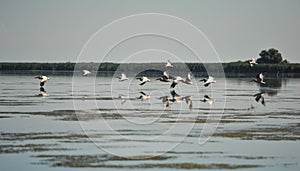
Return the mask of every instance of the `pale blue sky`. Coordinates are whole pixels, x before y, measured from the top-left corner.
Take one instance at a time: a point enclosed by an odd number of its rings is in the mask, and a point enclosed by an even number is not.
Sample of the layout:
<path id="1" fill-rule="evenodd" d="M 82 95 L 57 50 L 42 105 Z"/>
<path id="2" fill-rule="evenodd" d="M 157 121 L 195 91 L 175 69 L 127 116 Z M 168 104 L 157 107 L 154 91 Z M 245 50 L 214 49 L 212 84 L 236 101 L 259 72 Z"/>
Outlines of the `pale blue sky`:
<path id="1" fill-rule="evenodd" d="M 23 62 L 55 62 L 76 61 L 78 54 L 91 35 L 92 35 L 104 26 L 117 19 L 126 16 L 141 13 L 162 13 L 172 15 L 186 20 L 194 25 L 202 31 L 213 45 L 218 53 L 221 61 L 225 62 L 230 61 L 245 60 L 253 57 L 257 57 L 259 52 L 263 49 L 267 49 L 271 47 L 278 48 L 284 57 L 293 62 L 300 62 L 299 54 L 300 54 L 300 0 L 191 0 L 187 1 L 169 0 L 126 0 L 111 0 L 107 1 L 95 0 L 28 0 L 24 1 L 20 0 L 0 0 L 0 61 Z M 181 60 L 190 62 L 194 59 L 179 54 L 174 54 L 180 56 Z M 117 61 L 123 60 L 124 57 L 117 53 L 114 59 Z M 90 60 L 97 62 L 98 58 L 91 58 Z M 175 44 L 173 49 L 178 48 Z M 145 39 L 143 43 L 148 43 Z M 152 48 L 144 46 L 143 48 Z"/>

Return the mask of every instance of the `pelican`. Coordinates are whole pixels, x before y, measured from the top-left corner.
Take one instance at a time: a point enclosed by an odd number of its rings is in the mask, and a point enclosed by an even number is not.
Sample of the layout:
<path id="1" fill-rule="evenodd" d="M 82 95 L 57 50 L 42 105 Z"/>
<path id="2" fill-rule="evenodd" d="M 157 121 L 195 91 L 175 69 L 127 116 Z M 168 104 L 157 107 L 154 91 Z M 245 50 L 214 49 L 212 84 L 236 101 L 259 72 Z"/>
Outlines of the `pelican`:
<path id="1" fill-rule="evenodd" d="M 213 104 L 215 100 L 211 98 L 207 95 L 204 95 L 204 99 L 199 101 L 206 102 L 211 105 Z"/>
<path id="2" fill-rule="evenodd" d="M 161 102 L 163 103 L 165 107 L 170 107 L 170 102 L 169 104 L 170 98 L 169 96 L 163 96 L 158 98 L 163 101 Z"/>
<path id="3" fill-rule="evenodd" d="M 171 98 L 170 101 L 175 102 L 181 102 L 184 98 L 176 93 L 175 90 L 173 90 L 170 92 L 172 96 L 172 100 Z"/>
<path id="4" fill-rule="evenodd" d="M 191 110 L 192 108 L 192 96 L 187 96 L 185 97 L 186 103 L 187 104 L 189 109 Z"/>
<path id="5" fill-rule="evenodd" d="M 171 88 L 175 88 L 175 86 L 179 83 L 184 81 L 184 79 L 182 77 L 178 76 L 177 75 L 176 79 L 174 79 L 170 87 Z"/>
<path id="6" fill-rule="evenodd" d="M 214 78 L 215 77 L 210 76 L 209 75 L 207 79 L 203 79 L 199 80 L 204 82 L 204 84 L 205 88 L 206 87 L 210 85 L 211 83 L 215 83 L 216 82 Z"/>
<path id="7" fill-rule="evenodd" d="M 165 63 L 165 67 L 169 68 L 172 67 L 173 67 L 173 66 L 170 60 L 167 60 L 166 65 Z"/>
<path id="8" fill-rule="evenodd" d="M 264 84 L 266 84 L 264 81 L 264 71 L 261 72 L 261 73 L 256 76 L 257 77 L 252 80 L 253 81 L 257 83 Z"/>
<path id="9" fill-rule="evenodd" d="M 164 71 L 163 74 L 163 76 L 155 80 L 158 80 L 164 82 L 170 82 L 171 80 L 171 78 L 168 71 Z"/>
<path id="10" fill-rule="evenodd" d="M 180 102 L 184 100 L 186 101 L 186 105 L 187 104 L 189 109 L 192 109 L 192 96 L 181 96 L 176 93 L 175 90 L 173 90 L 170 92 L 172 96 L 172 99 L 169 99 L 169 101 L 174 102 Z"/>
<path id="11" fill-rule="evenodd" d="M 83 76 L 87 76 L 88 75 L 92 73 L 88 70 L 82 70 L 83 74 Z"/>
<path id="12" fill-rule="evenodd" d="M 192 72 L 189 72 L 186 79 L 183 81 L 183 83 L 192 85 L 193 84 L 192 79 Z"/>
<path id="13" fill-rule="evenodd" d="M 39 96 L 45 97 L 49 96 L 49 95 L 42 86 L 41 88 L 40 86 L 40 92 Z"/>
<path id="14" fill-rule="evenodd" d="M 253 60 L 249 60 L 249 63 L 250 67 L 254 67 L 253 66 L 258 64 L 256 59 L 254 58 L 251 59 Z"/>
<path id="15" fill-rule="evenodd" d="M 140 100 L 142 101 L 146 100 L 150 98 L 150 95 L 148 95 L 141 91 L 140 94 L 141 94 L 138 98 L 138 99 L 142 99 Z"/>
<path id="16" fill-rule="evenodd" d="M 119 81 L 123 81 L 128 80 L 127 76 L 123 73 L 121 73 L 121 76 L 116 77 L 119 78 Z"/>
<path id="17" fill-rule="evenodd" d="M 251 105 L 247 110 L 251 112 L 252 112 L 256 109 L 255 108 L 251 103 Z"/>
<path id="18" fill-rule="evenodd" d="M 255 97 L 256 102 L 260 102 L 261 104 L 265 106 L 264 96 L 263 98 L 264 94 L 264 92 L 259 92 L 261 93 L 258 93 L 252 96 Z"/>
<path id="19" fill-rule="evenodd" d="M 121 99 L 121 104 L 124 104 L 125 103 L 128 98 L 129 100 L 129 97 L 124 95 L 119 95 L 119 97 L 117 98 Z"/>
<path id="20" fill-rule="evenodd" d="M 148 77 L 144 76 L 140 77 L 135 78 L 138 79 L 142 82 L 138 85 L 143 85 L 147 82 L 150 82 L 150 79 Z"/>
<path id="21" fill-rule="evenodd" d="M 46 76 L 42 75 L 41 76 L 37 76 L 34 78 L 40 79 L 40 85 L 41 87 L 44 86 L 44 85 L 48 79 L 49 80 L 51 79 Z"/>

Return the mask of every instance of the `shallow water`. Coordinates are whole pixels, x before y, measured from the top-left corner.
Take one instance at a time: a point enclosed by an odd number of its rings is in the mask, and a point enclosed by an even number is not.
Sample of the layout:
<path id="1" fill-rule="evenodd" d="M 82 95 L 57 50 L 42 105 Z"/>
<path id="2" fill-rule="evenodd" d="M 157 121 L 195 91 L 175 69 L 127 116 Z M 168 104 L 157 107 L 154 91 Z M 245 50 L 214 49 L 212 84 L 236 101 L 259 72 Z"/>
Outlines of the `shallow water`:
<path id="1" fill-rule="evenodd" d="M 215 170 L 226 169 L 265 170 L 300 170 L 300 122 L 299 91 L 300 79 L 267 79 L 268 86 L 260 87 L 254 83 L 250 82 L 251 78 L 217 78 L 217 82 L 209 87 L 203 87 L 198 78 L 194 81 L 194 85 L 179 84 L 175 89 L 177 93 L 183 96 L 192 96 L 193 108 L 189 109 L 185 101 L 171 103 L 169 108 L 165 108 L 164 104 L 158 98 L 162 96 L 170 95 L 169 83 L 161 83 L 152 78 L 151 82 L 139 87 L 137 80 L 131 79 L 123 83 L 112 77 L 83 77 L 79 75 L 75 77 L 63 75 L 49 75 L 50 79 L 45 86 L 45 90 L 49 93 L 49 97 L 39 97 L 39 80 L 33 79 L 34 75 L 24 75 L 2 74 L 0 85 L 1 92 L 0 99 L 0 164 L 1 170 L 73 170 L 79 168 L 83 170 L 116 170 L 147 169 L 155 170 L 192 169 Z M 259 92 L 265 92 L 265 106 L 255 101 L 253 95 Z M 216 100 L 212 105 L 199 101 L 207 94 Z M 151 95 L 151 99 L 143 101 L 136 99 L 141 91 Z M 118 98 L 121 93 L 129 98 L 122 105 L 122 100 Z M 248 110 L 251 105 L 255 106 L 253 110 Z"/>

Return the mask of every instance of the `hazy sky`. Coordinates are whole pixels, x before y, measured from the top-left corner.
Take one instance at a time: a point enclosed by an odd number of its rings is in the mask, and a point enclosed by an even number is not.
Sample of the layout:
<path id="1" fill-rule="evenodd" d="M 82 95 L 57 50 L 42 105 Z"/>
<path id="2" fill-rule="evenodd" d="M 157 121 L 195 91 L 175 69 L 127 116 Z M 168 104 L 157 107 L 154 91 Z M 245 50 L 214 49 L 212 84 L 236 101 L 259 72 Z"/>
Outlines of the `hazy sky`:
<path id="1" fill-rule="evenodd" d="M 91 36 L 104 26 L 119 18 L 135 14 L 144 13 L 160 13 L 167 14 L 181 18 L 191 23 L 201 30 L 212 44 L 220 56 L 220 60 L 225 62 L 230 61 L 245 60 L 253 57 L 257 57 L 261 50 L 273 47 L 279 49 L 283 56 L 285 58 L 292 62 L 300 62 L 300 0 L 185 0 L 111 0 L 107 1 L 95 0 L 25 0 L 0 0 L 0 61 L 23 62 L 55 62 L 76 61 L 79 54 L 84 45 Z M 122 61 L 131 54 L 146 49 L 157 49 L 159 44 L 163 52 L 170 51 L 184 61 L 193 61 L 194 59 L 179 53 L 175 54 L 178 50 L 179 45 L 159 38 L 154 40 L 153 38 L 135 39 L 132 44 L 142 44 L 139 49 L 132 49 L 133 45 L 129 45 L 121 50 L 116 49 L 113 53 L 115 56 L 108 60 Z M 95 53 L 86 62 L 92 61 L 97 62 L 99 59 Z M 157 50 L 145 55 L 159 55 Z M 151 58 L 139 58 L 140 61 L 151 61 Z M 160 58 L 152 58 L 156 61 Z"/>

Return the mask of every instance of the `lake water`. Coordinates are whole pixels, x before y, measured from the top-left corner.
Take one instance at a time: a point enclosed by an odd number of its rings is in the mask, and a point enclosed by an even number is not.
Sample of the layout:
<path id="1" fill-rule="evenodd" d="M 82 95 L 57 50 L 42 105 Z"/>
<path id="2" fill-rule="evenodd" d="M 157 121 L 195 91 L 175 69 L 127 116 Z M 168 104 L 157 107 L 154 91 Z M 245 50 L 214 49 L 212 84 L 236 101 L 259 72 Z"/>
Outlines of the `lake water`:
<path id="1" fill-rule="evenodd" d="M 49 75 L 50 79 L 44 87 L 49 97 L 39 97 L 39 80 L 35 79 L 33 75 L 0 74 L 0 87 L 1 91 L 0 100 L 0 164 L 1 170 L 127 170 L 138 169 L 157 170 L 192 169 L 215 170 L 229 169 L 258 170 L 300 170 L 300 94 L 299 89 L 300 79 L 294 78 L 285 79 L 277 78 L 267 79 L 267 86 L 261 87 L 255 83 L 248 81 L 252 78 L 216 78 L 217 82 L 208 87 L 204 87 L 197 77 L 193 85 L 180 84 L 174 88 L 176 93 L 183 96 L 191 96 L 192 107 L 190 109 L 185 100 L 181 102 L 170 102 L 170 107 L 166 107 L 158 97 L 165 96 L 170 96 L 170 83 L 162 83 L 150 77 L 151 81 L 143 86 L 138 85 L 138 80 L 132 79 L 120 83 L 116 78 L 87 76 Z M 265 106 L 255 100 L 253 95 L 260 92 L 264 92 Z M 208 95 L 216 101 L 211 105 L 200 101 L 204 95 Z M 143 101 L 137 99 L 141 91 L 151 95 L 150 99 Z M 128 96 L 126 102 L 119 99 L 119 95 Z M 252 104 L 253 109 L 249 109 Z"/>

